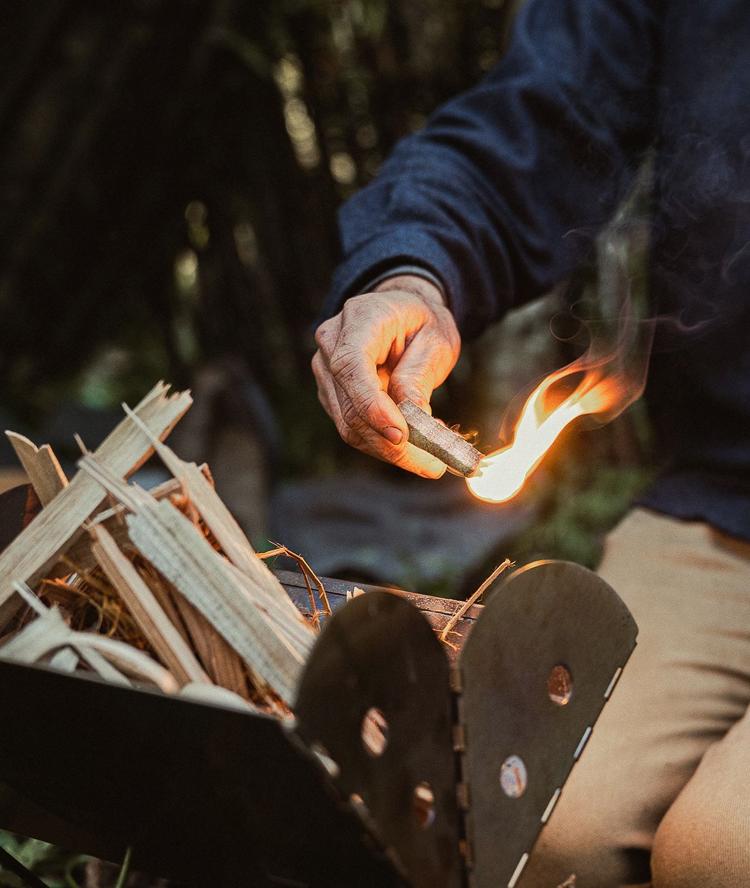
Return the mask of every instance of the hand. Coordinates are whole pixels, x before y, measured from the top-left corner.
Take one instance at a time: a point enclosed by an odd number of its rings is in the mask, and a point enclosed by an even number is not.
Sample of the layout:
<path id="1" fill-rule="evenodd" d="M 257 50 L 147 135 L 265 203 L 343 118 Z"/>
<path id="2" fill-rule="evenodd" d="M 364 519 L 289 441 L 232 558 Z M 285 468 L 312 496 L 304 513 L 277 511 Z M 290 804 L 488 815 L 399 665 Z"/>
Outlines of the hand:
<path id="1" fill-rule="evenodd" d="M 350 298 L 338 315 L 322 324 L 316 332 L 317 351 L 312 362 L 321 404 L 334 422 L 343 440 L 362 451 L 425 477 L 438 478 L 447 468 L 441 461 L 408 443 L 408 428 L 396 404 L 407 397 L 429 412 L 430 395 L 445 379 L 456 363 L 460 350 L 460 335 L 439 289 L 423 278 L 402 275 L 384 281 L 373 292 Z"/>

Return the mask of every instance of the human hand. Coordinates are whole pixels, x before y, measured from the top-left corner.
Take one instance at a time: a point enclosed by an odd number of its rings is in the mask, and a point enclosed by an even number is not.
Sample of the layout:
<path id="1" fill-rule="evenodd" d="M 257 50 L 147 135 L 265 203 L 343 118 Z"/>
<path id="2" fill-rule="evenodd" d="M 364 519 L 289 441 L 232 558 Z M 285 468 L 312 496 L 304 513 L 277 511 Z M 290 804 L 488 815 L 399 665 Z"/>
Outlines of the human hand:
<path id="1" fill-rule="evenodd" d="M 408 443 L 408 428 L 396 404 L 407 397 L 428 412 L 431 394 L 445 379 L 456 363 L 460 350 L 460 334 L 438 288 L 420 277 L 406 275 L 388 279 L 377 286 L 373 292 L 348 299 L 339 314 L 322 324 L 316 332 L 317 351 L 312 362 L 321 404 L 334 422 L 343 440 L 362 451 L 425 477 L 438 478 L 447 468 L 441 461 Z"/>

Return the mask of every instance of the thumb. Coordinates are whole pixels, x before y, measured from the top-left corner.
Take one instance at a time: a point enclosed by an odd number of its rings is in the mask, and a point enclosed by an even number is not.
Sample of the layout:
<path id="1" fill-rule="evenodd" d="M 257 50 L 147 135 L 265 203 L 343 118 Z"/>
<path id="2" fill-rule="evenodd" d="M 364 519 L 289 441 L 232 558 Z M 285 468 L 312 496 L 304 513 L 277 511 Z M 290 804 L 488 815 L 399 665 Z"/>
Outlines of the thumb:
<path id="1" fill-rule="evenodd" d="M 456 359 L 450 346 L 439 336 L 427 331 L 420 331 L 408 345 L 398 363 L 393 369 L 390 380 L 389 393 L 396 403 L 408 398 L 424 410 L 431 412 L 429 404 L 432 393 L 445 379 L 454 365 Z"/>

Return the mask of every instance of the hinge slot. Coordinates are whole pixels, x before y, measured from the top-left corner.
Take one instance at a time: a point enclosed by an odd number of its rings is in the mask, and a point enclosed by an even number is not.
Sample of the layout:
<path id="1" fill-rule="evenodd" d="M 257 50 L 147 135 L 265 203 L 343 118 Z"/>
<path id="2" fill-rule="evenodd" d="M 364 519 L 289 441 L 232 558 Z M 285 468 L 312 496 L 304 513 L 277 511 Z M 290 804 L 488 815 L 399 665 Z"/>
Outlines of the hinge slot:
<path id="1" fill-rule="evenodd" d="M 470 789 L 465 775 L 465 757 L 467 734 L 463 718 L 462 679 L 459 667 L 455 666 L 451 669 L 450 678 L 451 688 L 453 695 L 453 747 L 455 763 L 455 773 L 456 797 L 460 823 L 459 851 L 464 864 L 464 885 L 472 886 L 472 872 L 474 864 L 472 842 L 469 826 L 468 814 L 471 801 Z"/>
<path id="2" fill-rule="evenodd" d="M 466 783 L 461 782 L 456 785 L 456 793 L 459 809 L 464 812 L 468 812 L 470 805 L 470 797 L 469 788 Z"/>
<path id="3" fill-rule="evenodd" d="M 456 753 L 463 753 L 466 748 L 466 730 L 464 725 L 460 724 L 454 724 L 453 729 L 453 751 Z"/>

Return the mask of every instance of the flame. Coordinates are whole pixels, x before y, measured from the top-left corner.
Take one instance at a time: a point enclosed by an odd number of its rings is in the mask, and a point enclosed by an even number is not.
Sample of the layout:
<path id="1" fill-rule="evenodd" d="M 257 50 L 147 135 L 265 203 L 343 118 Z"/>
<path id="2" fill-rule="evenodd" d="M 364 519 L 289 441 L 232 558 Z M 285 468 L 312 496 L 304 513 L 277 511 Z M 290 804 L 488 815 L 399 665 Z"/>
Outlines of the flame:
<path id="1" fill-rule="evenodd" d="M 550 374 L 536 387 L 523 406 L 510 444 L 486 456 L 480 463 L 477 472 L 466 480 L 471 492 L 481 500 L 496 503 L 504 502 L 515 496 L 566 427 L 577 418 L 587 415 L 612 418 L 634 400 L 625 383 L 617 374 L 606 374 L 606 360 L 587 367 L 578 361 Z M 583 373 L 583 377 L 570 394 L 555 398 L 553 388 L 578 373 Z"/>
<path id="2" fill-rule="evenodd" d="M 511 443 L 483 457 L 476 473 L 466 479 L 469 489 L 477 498 L 494 503 L 506 502 L 517 495 L 566 427 L 581 417 L 592 416 L 601 424 L 612 420 L 639 398 L 645 387 L 655 328 L 655 320 L 638 318 L 638 304 L 631 297 L 625 241 L 618 241 L 602 256 L 607 269 L 605 287 L 600 287 L 599 302 L 617 308 L 594 323 L 581 321 L 580 330 L 588 335 L 588 344 L 583 354 L 576 360 L 544 378 L 526 400 L 511 435 L 503 434 L 503 440 Z"/>

